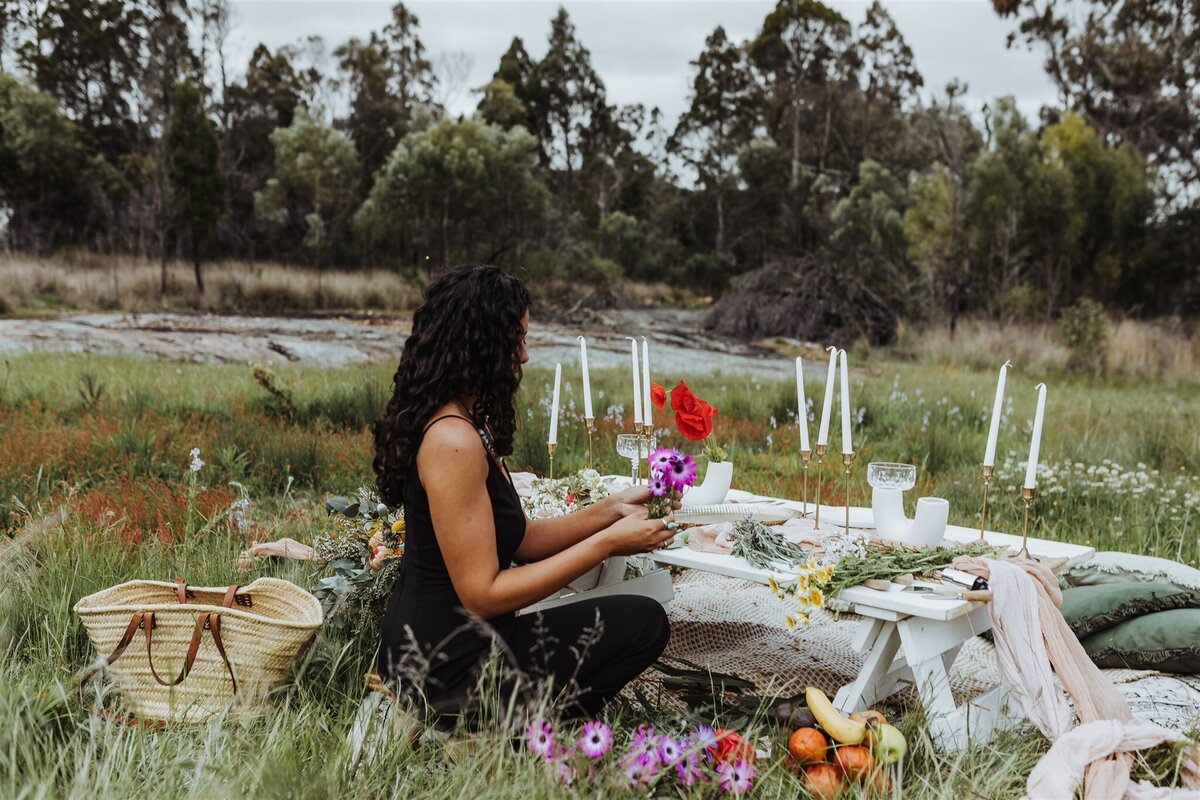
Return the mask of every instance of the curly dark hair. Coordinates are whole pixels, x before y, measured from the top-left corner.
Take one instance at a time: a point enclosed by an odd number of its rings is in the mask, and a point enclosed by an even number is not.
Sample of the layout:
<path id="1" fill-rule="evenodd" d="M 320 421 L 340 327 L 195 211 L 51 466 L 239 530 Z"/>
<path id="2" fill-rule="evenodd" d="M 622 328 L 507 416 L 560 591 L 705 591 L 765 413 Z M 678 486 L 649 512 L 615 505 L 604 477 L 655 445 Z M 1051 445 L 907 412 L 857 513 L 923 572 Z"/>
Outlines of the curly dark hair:
<path id="1" fill-rule="evenodd" d="M 424 428 L 436 410 L 470 390 L 476 397 L 471 413 L 477 425 L 487 424 L 499 455 L 511 454 L 515 425 L 514 398 L 523 374 L 518 356 L 522 334 L 521 319 L 532 303 L 529 289 L 521 280 L 492 265 L 468 265 L 457 267 L 434 280 L 425 290 L 424 302 L 414 313 L 411 333 L 406 342 L 395 376 L 393 394 L 381 419 L 374 425 L 375 455 L 373 463 L 379 495 L 387 505 L 401 505 L 404 483 L 415 461 Z"/>

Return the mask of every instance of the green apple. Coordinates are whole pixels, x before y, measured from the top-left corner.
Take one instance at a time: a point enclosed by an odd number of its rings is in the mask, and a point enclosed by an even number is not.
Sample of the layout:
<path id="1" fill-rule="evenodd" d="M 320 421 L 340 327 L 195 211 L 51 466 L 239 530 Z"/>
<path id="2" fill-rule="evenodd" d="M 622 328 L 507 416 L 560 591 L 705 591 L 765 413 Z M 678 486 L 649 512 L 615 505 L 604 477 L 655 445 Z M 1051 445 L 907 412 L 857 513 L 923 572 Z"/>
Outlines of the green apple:
<path id="1" fill-rule="evenodd" d="M 895 763 L 905 756 L 907 749 L 907 743 L 905 738 L 899 730 L 890 724 L 869 725 L 868 734 L 870 738 L 872 752 L 878 764 L 887 765 Z"/>

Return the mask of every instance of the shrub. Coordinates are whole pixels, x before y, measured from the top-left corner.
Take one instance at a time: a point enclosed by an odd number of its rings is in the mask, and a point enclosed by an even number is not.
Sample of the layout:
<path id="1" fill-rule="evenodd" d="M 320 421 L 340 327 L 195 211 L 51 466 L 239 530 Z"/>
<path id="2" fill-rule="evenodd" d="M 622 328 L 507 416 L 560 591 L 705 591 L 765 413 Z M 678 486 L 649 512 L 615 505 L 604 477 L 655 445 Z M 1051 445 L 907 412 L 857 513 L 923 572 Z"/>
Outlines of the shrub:
<path id="1" fill-rule="evenodd" d="M 1070 351 L 1069 366 L 1077 370 L 1098 373 L 1102 371 L 1106 362 L 1108 343 L 1108 326 L 1103 308 L 1100 303 L 1090 298 L 1084 297 L 1061 311 L 1056 326 L 1057 336 Z"/>

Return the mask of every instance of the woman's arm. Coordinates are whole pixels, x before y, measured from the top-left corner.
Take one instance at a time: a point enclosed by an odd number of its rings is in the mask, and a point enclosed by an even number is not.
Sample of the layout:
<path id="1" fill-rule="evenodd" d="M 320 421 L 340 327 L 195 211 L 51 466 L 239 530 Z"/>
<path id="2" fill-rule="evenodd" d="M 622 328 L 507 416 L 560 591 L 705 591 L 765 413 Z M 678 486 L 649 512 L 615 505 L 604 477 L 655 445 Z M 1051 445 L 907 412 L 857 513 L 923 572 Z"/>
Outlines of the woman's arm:
<path id="1" fill-rule="evenodd" d="M 541 560 L 560 552 L 630 515 L 638 513 L 650 498 L 649 490 L 645 486 L 628 488 L 617 494 L 611 495 L 583 509 L 558 517 L 528 521 L 524 538 L 516 553 L 517 560 L 524 562 L 531 562 Z"/>
<path id="2" fill-rule="evenodd" d="M 449 421 L 430 429 L 417 455 L 418 470 L 428 497 L 434 530 L 453 585 L 465 609 L 484 618 L 514 611 L 544 599 L 610 556 L 647 552 L 667 544 L 674 536 L 667 528 L 668 519 L 647 520 L 644 509 L 623 519 L 545 559 L 520 567 L 501 570 L 497 559 L 493 513 L 486 487 L 488 461 L 478 436 L 468 423 Z"/>

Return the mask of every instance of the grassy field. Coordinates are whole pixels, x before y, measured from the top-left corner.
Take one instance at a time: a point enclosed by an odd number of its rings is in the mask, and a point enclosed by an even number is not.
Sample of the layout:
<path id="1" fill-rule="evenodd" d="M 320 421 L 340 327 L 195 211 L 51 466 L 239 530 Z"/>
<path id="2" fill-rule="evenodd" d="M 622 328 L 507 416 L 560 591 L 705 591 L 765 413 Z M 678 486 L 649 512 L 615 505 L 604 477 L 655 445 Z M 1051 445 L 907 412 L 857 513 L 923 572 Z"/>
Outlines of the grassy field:
<path id="1" fill-rule="evenodd" d="M 501 738 L 453 757 L 437 742 L 409 749 L 397 742 L 355 771 L 348 767 L 348 735 L 372 646 L 321 634 L 280 697 L 279 709 L 265 719 L 150 734 L 103 723 L 81 711 L 71 692 L 73 675 L 95 655 L 70 608 L 79 597 L 131 577 L 186 577 L 196 585 L 249 581 L 235 573 L 235 555 L 250 539 L 309 538 L 323 526 L 321 499 L 371 483 L 369 426 L 388 396 L 392 364 L 337 369 L 279 368 L 273 377 L 276 394 L 268 393 L 246 367 L 196 365 L 85 356 L 40 355 L 7 361 L 0 373 L 0 553 L 8 566 L 0 598 L 0 797 L 13 798 L 79 797 L 354 798 L 481 795 L 507 797 L 598 796 L 613 787 L 619 769 L 565 790 L 537 763 Z M 994 527 L 1018 530 L 1017 496 L 1038 380 L 1049 385 L 1036 535 L 1200 564 L 1200 389 L 1194 381 L 1091 380 L 1060 373 L 1013 372 L 1009 380 L 1010 407 L 1001 430 Z M 994 373 L 901 360 L 876 352 L 852 380 L 858 464 L 851 501 L 868 503 L 864 464 L 871 460 L 909 461 L 920 468 L 916 496 L 935 493 L 952 501 L 951 521 L 971 525 L 978 513 L 978 469 L 994 385 Z M 731 449 L 739 488 L 795 496 L 798 492 L 794 386 L 781 359 L 779 382 L 755 382 L 735 375 L 655 376 L 669 387 L 680 377 L 719 409 L 716 438 Z M 903 723 L 913 748 L 902 791 L 904 798 L 1016 797 L 1046 743 L 1034 735 L 1010 736 L 976 753 L 954 756 L 934 753 L 914 711 Z M 528 369 L 521 400 L 521 430 L 512 467 L 544 471 L 550 371 Z M 624 472 L 612 442 L 628 412 L 622 372 L 594 371 L 598 469 Z M 558 470 L 586 464 L 578 378 L 566 366 Z M 775 759 L 763 759 L 754 797 L 803 797 L 799 782 Z M 682 731 L 687 722 L 660 710 L 620 709 L 622 731 L 650 716 L 660 727 Z M 205 461 L 193 519 L 188 516 L 187 452 L 197 446 Z M 254 574 L 277 574 L 311 587 L 316 577 L 311 566 L 263 566 Z M 828 472 L 825 497 L 842 500 L 841 481 Z M 757 720 L 747 732 L 770 738 L 771 728 Z M 62 509 L 65 522 L 44 524 L 43 515 Z M 237 516 L 228 512 L 238 499 L 250 501 Z M 808 397 L 820 399 L 819 384 L 811 383 Z"/>

